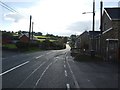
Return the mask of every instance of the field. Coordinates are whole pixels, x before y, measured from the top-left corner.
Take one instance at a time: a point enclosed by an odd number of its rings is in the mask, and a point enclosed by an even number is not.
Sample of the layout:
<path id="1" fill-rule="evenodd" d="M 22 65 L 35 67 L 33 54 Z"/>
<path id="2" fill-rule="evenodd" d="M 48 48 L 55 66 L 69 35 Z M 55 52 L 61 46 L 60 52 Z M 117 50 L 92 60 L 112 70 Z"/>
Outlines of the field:
<path id="1" fill-rule="evenodd" d="M 46 40 L 47 39 L 52 42 L 56 41 L 55 38 L 44 36 L 33 36 L 35 37 L 39 40 L 38 41 L 42 42 Z"/>

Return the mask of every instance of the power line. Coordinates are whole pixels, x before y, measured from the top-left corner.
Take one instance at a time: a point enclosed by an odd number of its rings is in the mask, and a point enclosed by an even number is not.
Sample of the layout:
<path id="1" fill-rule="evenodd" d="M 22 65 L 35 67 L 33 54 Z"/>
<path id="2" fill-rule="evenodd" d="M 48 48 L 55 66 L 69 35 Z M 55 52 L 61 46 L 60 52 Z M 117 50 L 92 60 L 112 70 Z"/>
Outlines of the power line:
<path id="1" fill-rule="evenodd" d="M 13 12 L 20 13 L 18 12 L 14 9 L 9 6 L 1 1 L 0 2 L 2 7 L 3 7 L 12 12 Z"/>
<path id="2" fill-rule="evenodd" d="M 0 1 L 0 5 L 6 9 L 14 13 L 17 13 L 22 16 L 26 17 L 28 17 L 20 13 L 11 7 L 4 3 L 5 2 Z"/>
<path id="3" fill-rule="evenodd" d="M 12 12 L 15 12 L 10 9 L 1 4 L 1 6 L 8 10 Z"/>
<path id="4" fill-rule="evenodd" d="M 0 5 L 8 10 L 12 12 L 17 13 L 20 15 L 24 16 L 26 16 L 22 14 L 17 11 L 3 2 L 1 1 L 0 0 Z"/>

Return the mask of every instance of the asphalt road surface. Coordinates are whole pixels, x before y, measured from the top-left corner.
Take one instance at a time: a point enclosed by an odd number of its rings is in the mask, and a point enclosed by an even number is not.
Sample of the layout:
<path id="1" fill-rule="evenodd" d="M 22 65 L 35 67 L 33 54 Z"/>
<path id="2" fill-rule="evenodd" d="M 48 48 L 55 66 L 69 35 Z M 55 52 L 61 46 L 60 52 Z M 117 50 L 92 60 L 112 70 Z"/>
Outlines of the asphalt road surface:
<path id="1" fill-rule="evenodd" d="M 31 88 L 35 90 L 35 89 L 40 88 L 62 88 L 70 90 L 72 88 L 118 88 L 118 69 L 117 64 L 102 63 L 84 62 L 78 62 L 74 60 L 74 59 L 70 54 L 70 48 L 67 44 L 67 48 L 62 50 L 55 50 L 43 51 L 31 53 L 12 53 L 10 54 L 6 52 L 3 52 L 2 63 L 2 73 L 0 73 L 0 75 L 2 78 L 2 88 Z"/>

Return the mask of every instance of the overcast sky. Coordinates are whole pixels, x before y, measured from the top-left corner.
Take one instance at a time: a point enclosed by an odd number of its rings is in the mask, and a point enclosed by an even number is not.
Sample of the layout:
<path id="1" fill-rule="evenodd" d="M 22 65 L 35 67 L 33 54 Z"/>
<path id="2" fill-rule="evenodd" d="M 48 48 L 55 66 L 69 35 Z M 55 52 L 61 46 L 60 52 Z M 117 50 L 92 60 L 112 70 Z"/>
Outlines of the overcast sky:
<path id="1" fill-rule="evenodd" d="M 28 31 L 29 29 L 29 16 L 32 15 L 32 20 L 34 23 L 34 31 L 37 32 L 41 32 L 44 34 L 48 33 L 50 34 L 66 36 L 70 36 L 72 34 L 80 34 L 86 30 L 88 30 L 88 31 L 92 29 L 92 13 L 86 14 L 81 14 L 84 12 L 92 12 L 92 8 L 93 0 L 0 0 L 3 2 L 14 9 L 20 13 L 11 12 L 11 11 L 6 9 L 0 5 L 0 12 L 3 12 L 1 13 L 0 14 L 0 28 L 1 30 L 14 31 L 22 30 L 23 31 Z M 100 0 L 96 0 L 95 3 L 96 3 L 95 8 L 96 13 L 95 17 L 96 21 L 95 26 L 95 30 L 99 30 L 99 26 L 100 10 Z M 117 8 L 119 0 L 103 0 L 104 6 L 105 7 L 112 7 L 116 6 Z"/>

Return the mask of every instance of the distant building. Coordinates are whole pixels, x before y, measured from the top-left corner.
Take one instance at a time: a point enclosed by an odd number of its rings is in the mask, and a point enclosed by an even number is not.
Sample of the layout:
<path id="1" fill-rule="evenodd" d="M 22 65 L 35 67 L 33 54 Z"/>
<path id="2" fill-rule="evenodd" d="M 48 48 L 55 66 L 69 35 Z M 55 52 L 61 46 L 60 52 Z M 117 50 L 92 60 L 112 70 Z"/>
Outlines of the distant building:
<path id="1" fill-rule="evenodd" d="M 82 50 L 88 50 L 89 46 L 88 48 L 89 42 L 89 35 L 88 37 L 89 33 L 90 32 L 86 31 L 84 32 L 76 38 L 75 45 L 76 48 L 80 48 Z"/>
<path id="2" fill-rule="evenodd" d="M 11 33 L 10 32 L 6 32 L 2 31 L 2 44 L 5 45 L 3 44 L 8 44 L 12 43 L 13 37 Z"/>
<path id="3" fill-rule="evenodd" d="M 19 37 L 20 42 L 28 43 L 29 41 L 29 35 L 27 34 L 21 34 Z M 35 42 L 37 39 L 37 38 L 33 36 L 32 38 L 32 34 L 30 37 L 30 41 L 31 41 Z"/>
<path id="4" fill-rule="evenodd" d="M 98 44 L 97 42 L 97 40 L 98 42 L 97 37 L 100 33 L 100 31 L 88 31 L 90 32 L 86 31 L 84 32 L 76 38 L 75 45 L 76 48 L 79 48 L 81 53 L 83 52 L 90 53 L 91 50 L 95 50 L 95 51 L 98 49 L 96 48 Z M 94 40 L 94 41 L 93 42 L 93 40 Z"/>

